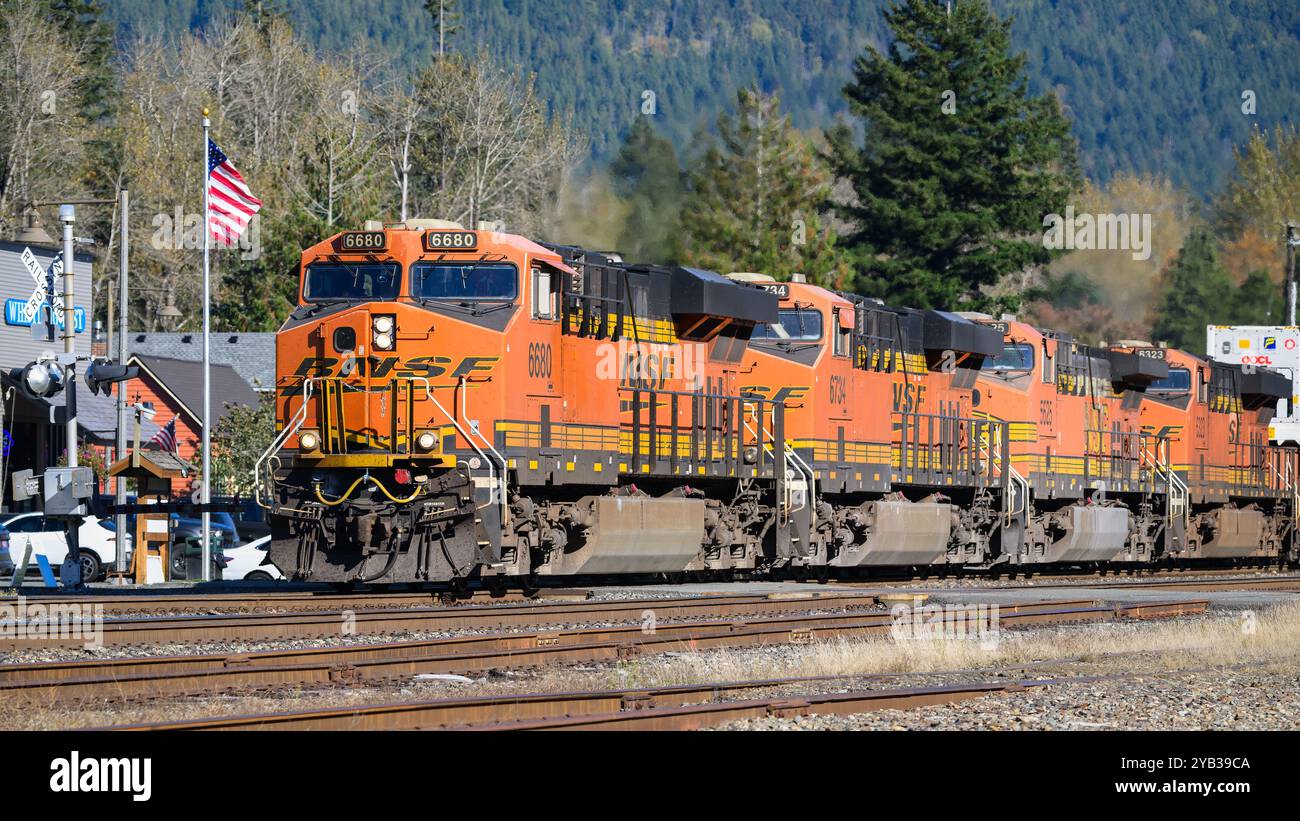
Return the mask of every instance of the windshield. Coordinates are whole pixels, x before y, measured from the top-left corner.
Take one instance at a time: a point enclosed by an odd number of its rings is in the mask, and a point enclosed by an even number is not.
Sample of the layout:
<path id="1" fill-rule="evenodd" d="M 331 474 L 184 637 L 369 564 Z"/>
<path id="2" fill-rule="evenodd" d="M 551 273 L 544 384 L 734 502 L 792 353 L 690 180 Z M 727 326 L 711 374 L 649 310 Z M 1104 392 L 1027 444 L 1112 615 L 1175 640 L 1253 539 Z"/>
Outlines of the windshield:
<path id="1" fill-rule="evenodd" d="M 512 263 L 438 263 L 417 263 L 411 267 L 411 297 L 421 299 L 468 301 L 481 300 L 513 300 L 517 293 L 517 270 Z"/>
<path id="2" fill-rule="evenodd" d="M 1170 368 L 1168 376 L 1152 382 L 1147 389 L 1149 391 L 1190 392 L 1191 386 L 1190 370 L 1186 368 Z"/>
<path id="3" fill-rule="evenodd" d="M 815 341 L 820 339 L 822 334 L 822 315 L 817 309 L 782 309 L 778 311 L 778 323 L 762 324 L 755 327 L 751 339 L 757 340 L 770 339 L 805 341 Z"/>
<path id="4" fill-rule="evenodd" d="M 318 262 L 308 265 L 304 285 L 304 300 L 311 302 L 342 300 L 391 300 L 397 298 L 400 273 L 397 263 L 330 263 Z"/>
<path id="5" fill-rule="evenodd" d="M 994 358 L 985 358 L 982 367 L 983 371 L 1005 372 L 1032 371 L 1034 366 L 1034 350 L 1032 345 L 1021 343 L 1004 343 L 1002 353 Z"/>

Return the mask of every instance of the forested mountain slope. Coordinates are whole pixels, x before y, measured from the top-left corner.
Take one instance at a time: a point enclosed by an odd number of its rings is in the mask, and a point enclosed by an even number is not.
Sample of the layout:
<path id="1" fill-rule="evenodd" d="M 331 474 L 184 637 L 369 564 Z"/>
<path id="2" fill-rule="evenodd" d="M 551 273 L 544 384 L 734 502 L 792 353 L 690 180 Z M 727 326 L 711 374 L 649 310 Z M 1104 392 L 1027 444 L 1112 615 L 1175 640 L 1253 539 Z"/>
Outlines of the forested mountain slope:
<path id="1" fill-rule="evenodd" d="M 884 42 L 878 0 L 460 0 L 461 28 L 450 40 L 457 49 L 483 48 L 506 63 L 536 72 L 539 89 L 555 110 L 572 112 L 598 159 L 607 159 L 651 91 L 659 125 L 682 148 L 734 100 L 735 88 L 752 84 L 779 91 L 798 128 L 826 127 L 844 107 L 840 92 L 863 45 Z M 1201 197 L 1218 184 L 1231 162 L 1232 145 L 1244 142 L 1252 126 L 1294 121 L 1300 101 L 1300 4 L 1292 0 L 1208 0 L 1192 3 L 1163 0 L 992 0 L 999 13 L 1014 15 L 1014 43 L 1029 54 L 1031 84 L 1035 90 L 1054 89 L 1064 102 L 1080 143 L 1085 173 L 1102 182 L 1121 169 L 1163 173 Z M 430 60 L 438 39 L 421 0 L 282 0 L 278 3 L 302 34 L 330 49 L 345 50 L 359 38 L 407 71 Z M 104 0 L 122 38 L 137 31 L 166 32 L 201 26 L 237 4 L 236 0 Z M 1253 91 L 1255 114 L 1244 115 L 1242 94 Z"/>

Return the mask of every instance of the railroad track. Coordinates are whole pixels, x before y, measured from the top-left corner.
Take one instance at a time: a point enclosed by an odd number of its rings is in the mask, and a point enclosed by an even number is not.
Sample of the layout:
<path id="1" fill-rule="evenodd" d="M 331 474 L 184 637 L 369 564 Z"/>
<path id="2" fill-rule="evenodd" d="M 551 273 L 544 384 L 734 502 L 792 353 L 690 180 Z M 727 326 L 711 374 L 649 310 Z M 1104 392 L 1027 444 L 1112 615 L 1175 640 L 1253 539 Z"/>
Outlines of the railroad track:
<path id="1" fill-rule="evenodd" d="M 590 588 L 540 588 L 525 592 L 517 590 L 489 590 L 480 588 L 466 591 L 439 590 L 400 592 L 269 591 L 218 593 L 174 593 L 143 591 L 127 594 L 109 591 L 91 594 L 39 594 L 23 596 L 26 606 L 98 606 L 108 616 L 160 613 L 244 613 L 298 611 L 338 611 L 346 609 L 395 609 L 492 603 L 497 604 L 548 601 L 581 601 L 590 598 Z M 1201 579 L 1183 580 L 1184 571 L 1145 569 L 1127 576 L 1143 580 L 1120 583 L 1102 575 L 1039 571 L 1025 577 L 1039 581 L 1035 587 L 1089 587 L 1110 588 L 1167 585 L 1165 589 L 1210 592 L 1221 589 L 1300 590 L 1300 575 L 1259 576 L 1218 580 L 1203 577 L 1223 575 L 1241 576 L 1251 571 L 1240 569 L 1190 570 Z M 868 581 L 835 582 L 839 591 L 857 588 L 882 588 L 945 577 L 927 573 Z M 975 589 L 1018 590 L 1024 585 L 1010 584 Z M 957 578 L 990 578 L 972 575 Z M 9 600 L 0 596 L 0 605 Z"/>
<path id="2" fill-rule="evenodd" d="M 819 591 L 814 593 L 759 595 L 729 595 L 528 604 L 475 607 L 340 609 L 296 613 L 264 614 L 191 615 L 104 619 L 99 626 L 103 646 L 122 646 L 215 641 L 300 639 L 420 631 L 477 630 L 589 622 L 656 620 L 773 614 L 810 609 L 810 605 L 844 609 L 874 607 L 877 596 L 850 592 Z M 82 647 L 87 643 L 84 632 L 96 626 L 92 623 L 74 619 L 0 623 L 0 649 Z"/>
<path id="3" fill-rule="evenodd" d="M 1154 579 L 1140 582 L 1118 583 L 1096 585 L 1108 589 L 1122 589 L 1132 587 L 1139 589 L 1156 589 L 1164 591 L 1197 592 L 1221 592 L 1235 590 L 1282 591 L 1300 591 L 1300 576 L 1282 576 L 1275 578 L 1204 580 L 1178 580 Z"/>
<path id="4" fill-rule="evenodd" d="M 0 697 L 30 703 L 67 704 L 77 700 L 149 698 L 173 695 L 236 691 L 260 688 L 373 684 L 406 680 L 421 674 L 472 673 L 495 669 L 538 667 L 551 664 L 617 660 L 672 650 L 694 650 L 780 644 L 808 644 L 826 638 L 887 634 L 895 625 L 891 613 L 842 611 L 807 613 L 738 621 L 698 621 L 658 624 L 651 633 L 636 625 L 528 634 L 475 635 L 430 641 L 271 651 L 241 655 L 176 656 L 10 665 L 0 667 Z M 1151 618 L 1205 612 L 1206 601 L 1180 601 L 1113 607 L 1089 601 L 1031 603 L 999 607 L 999 627 L 1102 621 L 1120 618 Z M 986 614 L 961 610 L 949 621 L 986 619 Z M 803 600 L 804 606 L 824 610 L 827 603 Z"/>
<path id="5" fill-rule="evenodd" d="M 834 589 L 897 590 L 897 596 L 909 593 L 1007 591 L 1030 589 L 1094 589 L 1111 590 L 1134 589 L 1154 589 L 1189 592 L 1212 592 L 1238 589 L 1268 591 L 1300 591 L 1300 575 L 1273 575 L 1222 579 L 1210 578 L 1182 579 L 1173 573 L 1144 577 L 1134 576 L 1132 581 L 1121 582 L 1109 577 L 1095 575 L 1075 576 L 1050 574 L 1032 577 L 1033 584 L 1013 583 L 965 588 L 948 587 L 931 589 L 920 587 L 895 587 L 904 584 L 913 584 L 921 580 L 871 583 L 863 582 L 837 583 Z"/>
<path id="6" fill-rule="evenodd" d="M 589 598 L 590 591 L 583 589 L 564 589 L 556 588 L 532 592 L 475 590 L 463 592 L 447 591 L 339 593 L 307 591 L 276 591 L 241 593 L 126 594 L 54 595 L 28 595 L 23 597 L 26 605 L 84 607 L 100 607 L 105 615 L 124 615 L 166 612 L 247 612 L 401 608 L 538 601 L 580 601 Z M 0 597 L 0 605 L 7 600 Z"/>
<path id="7" fill-rule="evenodd" d="M 127 731 L 156 730 L 457 730 L 480 731 L 568 730 L 693 730 L 745 719 L 823 714 L 850 714 L 886 709 L 911 709 L 963 701 L 998 694 L 1015 694 L 1043 686 L 1088 683 L 1129 678 L 1127 674 L 987 682 L 983 681 L 934 686 L 858 690 L 843 692 L 752 697 L 755 692 L 792 686 L 869 678 L 873 676 L 832 676 L 776 679 L 634 689 L 454 698 L 353 707 L 112 726 L 98 729 Z"/>
<path id="8" fill-rule="evenodd" d="M 580 721 L 588 724 L 630 714 L 663 716 L 663 711 L 691 705 L 725 708 L 729 699 L 767 689 L 859 677 L 792 678 L 619 690 L 548 693 L 444 699 L 358 707 L 167 722 L 145 723 L 99 728 L 128 731 L 171 729 L 203 730 L 393 730 L 530 728 L 534 722 Z M 876 709 L 918 707 L 1014 689 L 1019 683 L 1003 683 L 924 688 L 903 688 L 874 691 Z M 777 698 L 734 702 L 738 705 L 762 703 L 772 706 L 764 715 L 781 714 L 781 704 L 792 700 Z M 697 721 L 691 726 L 670 726 L 665 729 L 692 729 L 707 725 Z M 718 718 L 710 723 L 721 723 L 726 718 Z"/>

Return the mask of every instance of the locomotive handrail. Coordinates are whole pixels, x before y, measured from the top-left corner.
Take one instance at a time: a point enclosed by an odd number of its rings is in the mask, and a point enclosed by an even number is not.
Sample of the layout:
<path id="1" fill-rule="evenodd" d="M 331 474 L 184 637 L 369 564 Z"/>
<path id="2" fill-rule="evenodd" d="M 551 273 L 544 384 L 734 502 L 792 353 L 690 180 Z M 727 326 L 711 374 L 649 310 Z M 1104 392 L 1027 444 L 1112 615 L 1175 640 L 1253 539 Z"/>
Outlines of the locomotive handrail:
<path id="1" fill-rule="evenodd" d="M 808 484 L 808 496 L 804 504 L 797 507 L 791 507 L 787 499 L 786 517 L 809 506 L 815 521 L 816 480 L 814 471 L 798 453 L 789 445 L 788 441 L 783 441 L 782 446 L 787 458 L 793 461 L 797 470 L 806 477 Z M 745 427 L 760 443 L 763 448 L 775 457 L 775 453 L 766 443 L 763 436 L 759 435 L 750 424 L 748 418 L 742 413 L 742 420 Z M 755 415 L 755 419 L 761 419 L 763 415 L 762 408 L 763 400 L 742 399 L 742 409 L 757 405 L 759 409 Z M 759 424 L 768 440 L 775 441 L 775 435 L 760 420 Z M 770 412 L 775 415 L 775 402 Z"/>
<path id="2" fill-rule="evenodd" d="M 1170 528 L 1175 518 L 1181 519 L 1185 530 L 1190 521 L 1190 507 L 1188 503 L 1188 486 L 1177 474 L 1170 461 L 1170 440 L 1164 437 L 1155 437 L 1154 450 L 1145 444 L 1146 437 L 1144 433 L 1142 453 L 1144 460 L 1150 464 L 1156 473 L 1162 476 L 1168 486 L 1167 520 Z M 1163 449 L 1164 457 L 1160 456 Z"/>
<path id="3" fill-rule="evenodd" d="M 501 511 L 501 519 L 503 527 L 509 524 L 508 503 L 508 463 L 483 435 L 476 420 L 469 426 L 484 445 L 501 461 L 501 486 L 497 493 Z M 453 417 L 449 417 L 453 424 L 470 445 L 488 464 L 490 485 L 489 498 L 490 505 L 495 483 L 494 463 L 473 441 L 463 430 Z M 461 375 L 457 388 L 461 395 L 462 409 L 462 416 L 468 424 L 466 377 Z M 443 414 L 447 415 L 446 411 L 433 396 L 431 391 L 427 391 L 430 399 Z"/>
<path id="4" fill-rule="evenodd" d="M 1136 466 L 1139 483 L 1144 459 L 1142 451 L 1147 434 L 1140 431 L 1127 431 L 1103 428 L 1086 428 L 1083 453 L 1085 482 L 1092 476 L 1092 464 L 1095 459 L 1103 467 L 1099 474 L 1103 473 L 1106 481 L 1131 480 Z"/>
<path id="5" fill-rule="evenodd" d="M 896 430 L 898 435 L 890 444 L 898 450 L 899 469 L 937 476 L 957 477 L 959 473 L 973 481 L 983 480 L 990 485 L 1005 485 L 1008 481 L 1009 459 L 1003 459 L 1004 464 L 995 464 L 998 460 L 986 455 L 993 452 L 983 440 L 986 432 L 998 431 L 999 443 L 1005 444 L 1009 438 L 1005 421 L 974 417 L 959 417 L 942 414 L 900 411 L 895 413 L 899 420 Z M 920 454 L 924 451 L 929 453 L 925 466 L 921 465 Z M 929 424 L 921 426 L 922 419 Z"/>
<path id="6" fill-rule="evenodd" d="M 306 420 L 308 404 L 312 391 L 312 384 L 322 377 L 304 377 L 303 392 L 303 400 L 298 411 L 286 426 L 273 440 L 271 444 L 255 463 L 253 470 L 255 502 L 265 509 L 270 510 L 273 498 L 264 503 L 263 498 L 264 485 L 262 472 L 265 466 L 269 467 L 271 458 L 275 458 L 289 438 L 299 430 Z"/>
<path id="7" fill-rule="evenodd" d="M 270 487 L 274 485 L 273 475 L 268 477 L 266 471 L 290 437 L 296 434 L 305 422 L 315 384 L 335 377 L 303 377 L 302 403 L 289 422 L 258 459 L 253 469 L 255 502 L 262 508 L 270 510 L 274 501 L 270 494 Z M 502 461 L 502 475 L 499 492 L 496 475 L 496 462 L 483 451 L 460 423 L 434 396 L 433 387 L 428 377 L 420 376 L 406 377 L 412 382 L 424 383 L 425 396 L 455 428 L 460 435 L 488 465 L 490 488 L 488 504 L 499 503 L 502 508 L 502 523 L 508 523 L 507 494 L 507 481 L 505 471 L 505 461 L 495 449 L 479 433 L 479 438 Z M 446 387 L 463 387 L 465 377 L 461 377 L 461 384 Z"/>
<path id="8" fill-rule="evenodd" d="M 1003 506 L 1004 526 L 1010 526 L 1013 520 L 1028 511 L 1030 488 L 1028 482 L 1014 467 L 1010 460 L 1010 448 L 1005 424 L 989 427 L 986 435 L 981 437 L 978 447 L 984 456 L 987 464 L 991 465 L 997 461 L 1003 461 L 1007 491 L 1003 497 Z"/>

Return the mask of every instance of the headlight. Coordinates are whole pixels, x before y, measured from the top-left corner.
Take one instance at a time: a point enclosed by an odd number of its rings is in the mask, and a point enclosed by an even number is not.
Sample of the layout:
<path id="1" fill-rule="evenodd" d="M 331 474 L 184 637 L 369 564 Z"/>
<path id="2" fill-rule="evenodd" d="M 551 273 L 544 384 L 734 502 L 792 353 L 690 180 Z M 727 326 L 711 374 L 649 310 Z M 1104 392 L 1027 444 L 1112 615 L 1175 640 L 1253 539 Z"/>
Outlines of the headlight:
<path id="1" fill-rule="evenodd" d="M 312 451 L 317 450 L 320 445 L 320 436 L 314 431 L 302 431 L 299 436 L 299 444 L 301 450 Z"/>
<path id="2" fill-rule="evenodd" d="M 379 350 L 390 350 L 393 346 L 393 336 L 395 328 L 395 318 L 390 315 L 379 315 L 372 318 L 373 346 Z"/>
<path id="3" fill-rule="evenodd" d="M 437 438 L 433 432 L 429 431 L 423 431 L 416 436 L 416 445 L 420 450 L 427 451 L 433 450 L 437 444 Z"/>

